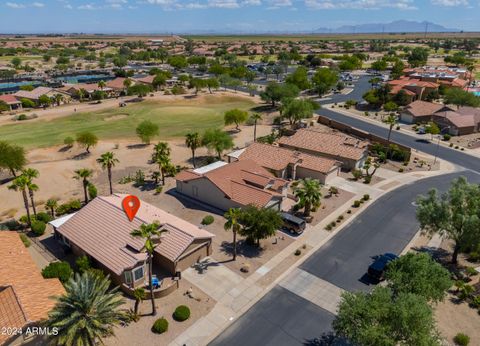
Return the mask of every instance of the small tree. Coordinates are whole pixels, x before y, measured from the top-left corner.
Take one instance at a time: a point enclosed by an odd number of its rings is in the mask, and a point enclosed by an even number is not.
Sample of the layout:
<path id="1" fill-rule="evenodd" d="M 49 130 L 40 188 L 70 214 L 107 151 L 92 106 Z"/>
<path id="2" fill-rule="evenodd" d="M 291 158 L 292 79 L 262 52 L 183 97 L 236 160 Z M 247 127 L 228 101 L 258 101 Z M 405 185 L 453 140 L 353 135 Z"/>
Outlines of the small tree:
<path id="1" fill-rule="evenodd" d="M 304 208 L 304 216 L 309 217 L 312 209 L 316 209 L 320 206 L 321 192 L 321 185 L 318 179 L 306 178 L 298 181 L 294 188 L 294 194 L 298 199 L 297 207 Z"/>
<path id="2" fill-rule="evenodd" d="M 11 173 L 13 177 L 17 176 L 16 172 L 23 169 L 27 162 L 26 156 L 24 148 L 16 145 L 13 145 L 5 141 L 0 141 L 0 169 L 5 168 L 3 169 L 8 169 Z"/>
<path id="3" fill-rule="evenodd" d="M 213 150 L 217 153 L 217 156 L 220 160 L 223 151 L 233 148 L 234 145 L 231 136 L 227 133 L 219 129 L 208 129 L 204 134 L 202 140 L 202 145 L 206 146 L 208 149 Z"/>
<path id="4" fill-rule="evenodd" d="M 241 209 L 237 208 L 230 208 L 224 215 L 225 219 L 227 220 L 225 224 L 224 225 L 224 229 L 226 230 L 230 230 L 231 228 L 233 235 L 233 261 L 237 260 L 236 259 L 237 253 L 237 242 L 236 238 L 239 231 L 241 227 L 239 221 L 242 212 Z"/>
<path id="5" fill-rule="evenodd" d="M 94 134 L 90 132 L 86 131 L 86 132 L 79 133 L 76 138 L 77 143 L 81 146 L 84 147 L 87 153 L 90 153 L 90 148 L 95 146 L 98 142 L 98 137 Z"/>
<path id="6" fill-rule="evenodd" d="M 416 214 L 423 232 L 429 235 L 438 234 L 454 242 L 454 248 L 452 256 L 452 263 L 456 264 L 459 253 L 480 244 L 480 187 L 476 184 L 469 184 L 465 177 L 460 177 L 452 182 L 451 186 L 447 193 L 440 195 L 436 189 L 430 190 L 427 196 L 418 196 L 417 201 L 418 206 Z"/>
<path id="7" fill-rule="evenodd" d="M 135 299 L 134 312 L 136 316 L 138 313 L 138 309 L 141 302 L 146 299 L 146 294 L 145 289 L 140 287 L 141 288 L 136 288 L 133 293 L 133 295 Z"/>
<path id="8" fill-rule="evenodd" d="M 279 212 L 271 208 L 260 208 L 253 205 L 249 205 L 242 210 L 239 220 L 243 227 L 239 230 L 239 234 L 246 237 L 250 242 L 260 246 L 260 240 L 275 235 L 277 229 L 282 226 L 283 222 Z"/>
<path id="9" fill-rule="evenodd" d="M 225 125 L 229 125 L 234 124 L 236 125 L 236 131 L 240 131 L 239 125 L 240 123 L 244 123 L 248 118 L 248 113 L 249 112 L 238 109 L 232 109 L 230 110 L 225 112 L 224 117 Z"/>
<path id="10" fill-rule="evenodd" d="M 157 136 L 159 133 L 159 129 L 158 125 L 148 120 L 144 120 L 138 125 L 136 129 L 136 133 L 139 137 L 143 143 L 149 145 L 152 137 Z"/>
<path id="11" fill-rule="evenodd" d="M 29 226 L 31 226 L 31 218 L 30 214 L 29 203 L 27 195 L 27 191 L 29 182 L 29 180 L 26 176 L 22 175 L 16 177 L 8 187 L 10 189 L 16 191 L 21 191 L 24 204 L 27 214 L 27 221 Z"/>
<path id="12" fill-rule="evenodd" d="M 69 136 L 64 139 L 64 145 L 70 148 L 74 145 L 75 141 L 75 139 L 73 137 Z"/>
<path id="13" fill-rule="evenodd" d="M 55 210 L 58 206 L 58 201 L 55 199 L 51 198 L 47 200 L 46 205 L 45 203 L 46 208 L 50 209 L 51 214 L 52 218 L 55 218 Z"/>

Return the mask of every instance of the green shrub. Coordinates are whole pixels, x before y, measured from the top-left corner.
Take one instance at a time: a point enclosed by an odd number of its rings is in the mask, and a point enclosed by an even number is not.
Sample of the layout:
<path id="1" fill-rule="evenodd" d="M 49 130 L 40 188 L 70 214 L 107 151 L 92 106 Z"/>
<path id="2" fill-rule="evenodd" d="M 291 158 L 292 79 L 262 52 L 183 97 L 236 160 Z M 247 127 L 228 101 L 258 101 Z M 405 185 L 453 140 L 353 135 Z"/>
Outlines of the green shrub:
<path id="1" fill-rule="evenodd" d="M 76 199 L 77 200 L 71 200 L 70 202 L 63 204 L 62 204 L 56 209 L 56 213 L 58 216 L 71 213 L 76 211 L 80 209 L 81 208 L 81 204 L 80 200 Z"/>
<path id="2" fill-rule="evenodd" d="M 343 220 L 344 218 L 344 216 L 343 215 L 339 215 L 338 218 L 338 220 Z"/>
<path id="3" fill-rule="evenodd" d="M 365 176 L 364 179 L 364 184 L 370 184 L 372 177 L 370 176 Z"/>
<path id="4" fill-rule="evenodd" d="M 450 143 L 449 147 L 453 147 L 454 144 L 452 143 Z"/>
<path id="5" fill-rule="evenodd" d="M 202 225 L 209 225 L 213 223 L 214 221 L 214 217 L 212 215 L 208 215 L 204 217 L 201 222 Z"/>
<path id="6" fill-rule="evenodd" d="M 296 251 L 295 249 L 294 255 L 297 256 L 301 255 L 301 251 L 302 250 L 298 249 Z"/>
<path id="7" fill-rule="evenodd" d="M 469 253 L 469 261 L 476 262 L 478 262 L 480 259 L 480 252 L 479 252 L 474 251 Z"/>
<path id="8" fill-rule="evenodd" d="M 69 136 L 65 138 L 63 142 L 65 146 L 72 147 L 74 145 L 75 141 L 75 139 L 73 137 Z"/>
<path id="9" fill-rule="evenodd" d="M 101 279 L 105 278 L 105 273 L 100 269 L 94 268 L 90 268 L 86 271 L 90 273 L 91 273 L 95 276 Z"/>
<path id="10" fill-rule="evenodd" d="M 460 346 L 467 346 L 470 342 L 470 338 L 468 335 L 461 333 L 459 333 L 455 335 L 454 340 L 455 344 L 459 345 Z"/>
<path id="11" fill-rule="evenodd" d="M 98 193 L 97 188 L 91 183 L 89 183 L 87 188 L 88 192 L 88 195 L 90 199 L 91 200 L 97 197 Z"/>
<path id="12" fill-rule="evenodd" d="M 189 307 L 184 305 L 180 305 L 175 309 L 174 316 L 175 320 L 179 321 L 183 321 L 187 320 L 190 316 L 190 311 Z"/>
<path id="13" fill-rule="evenodd" d="M 164 317 L 157 319 L 154 323 L 151 330 L 152 330 L 152 332 L 159 334 L 161 334 L 167 331 L 168 329 L 168 322 Z"/>
<path id="14" fill-rule="evenodd" d="M 368 201 L 370 198 L 369 194 L 364 194 L 363 196 L 363 200 L 366 201 Z"/>
<path id="15" fill-rule="evenodd" d="M 457 145 L 453 148 L 458 149 L 459 149 L 459 146 Z"/>
<path id="16" fill-rule="evenodd" d="M 471 305 L 475 308 L 479 308 L 480 306 L 480 296 L 475 296 L 472 300 Z"/>
<path id="17" fill-rule="evenodd" d="M 158 194 L 160 194 L 162 192 L 163 188 L 163 186 L 157 186 L 155 189 L 155 193 Z"/>
<path id="18" fill-rule="evenodd" d="M 360 207 L 361 203 L 359 200 L 355 200 L 353 204 L 353 207 L 357 208 Z"/>
<path id="19" fill-rule="evenodd" d="M 36 220 L 41 221 L 45 223 L 52 221 L 52 219 L 53 219 L 51 215 L 45 212 L 38 212 L 36 218 Z"/>
<path id="20" fill-rule="evenodd" d="M 24 246 L 28 248 L 31 244 L 31 243 L 29 239 L 24 233 L 20 233 L 20 238 L 24 245 Z"/>
<path id="21" fill-rule="evenodd" d="M 21 121 L 27 120 L 28 119 L 26 114 L 21 114 L 17 116 L 16 119 L 16 120 Z"/>
<path id="22" fill-rule="evenodd" d="M 449 134 L 444 134 L 443 137 L 444 142 L 445 141 L 449 141 L 451 139 L 451 135 Z"/>
<path id="23" fill-rule="evenodd" d="M 474 267 L 467 267 L 465 270 L 466 274 L 469 276 L 474 276 L 478 274 L 478 273 Z"/>
<path id="24" fill-rule="evenodd" d="M 46 226 L 45 222 L 37 220 L 33 220 L 31 224 L 31 228 L 33 233 L 37 236 L 40 236 L 44 234 L 45 232 Z"/>
<path id="25" fill-rule="evenodd" d="M 186 92 L 184 88 L 180 86 L 174 86 L 173 88 L 172 86 L 171 93 L 174 95 L 178 95 L 185 94 Z"/>
<path id="26" fill-rule="evenodd" d="M 329 231 L 332 230 L 333 227 L 329 224 L 326 226 L 325 225 L 325 229 Z"/>
<path id="27" fill-rule="evenodd" d="M 399 168 L 398 172 L 403 173 L 404 171 L 404 169 L 403 168 Z"/>
<path id="28" fill-rule="evenodd" d="M 72 275 L 73 271 L 68 262 L 62 262 L 53 262 L 51 263 L 46 267 L 42 270 L 42 276 L 45 278 L 57 278 L 63 283 L 67 282 Z"/>
<path id="29" fill-rule="evenodd" d="M 351 214 L 353 212 L 350 210 L 351 209 L 347 210 L 347 214 Z"/>
<path id="30" fill-rule="evenodd" d="M 78 272 L 82 273 L 90 269 L 91 268 L 90 261 L 88 257 L 84 255 L 85 256 L 78 257 L 75 263 L 76 264 L 76 268 Z"/>

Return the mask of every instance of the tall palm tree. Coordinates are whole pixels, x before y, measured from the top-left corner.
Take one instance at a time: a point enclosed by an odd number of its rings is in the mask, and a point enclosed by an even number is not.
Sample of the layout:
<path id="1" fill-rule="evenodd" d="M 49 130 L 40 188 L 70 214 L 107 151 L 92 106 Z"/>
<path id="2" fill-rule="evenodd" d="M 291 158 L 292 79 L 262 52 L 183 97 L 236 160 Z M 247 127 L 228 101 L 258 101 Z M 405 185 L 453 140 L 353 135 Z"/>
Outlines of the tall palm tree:
<path id="1" fill-rule="evenodd" d="M 129 88 L 132 84 L 132 80 L 128 78 L 127 78 L 123 81 L 123 85 L 125 88 Z"/>
<path id="2" fill-rule="evenodd" d="M 131 231 L 131 236 L 136 238 L 140 238 L 144 240 L 144 249 L 147 253 L 148 257 L 147 259 L 149 267 L 149 281 L 150 295 L 152 306 L 152 315 L 155 316 L 156 314 L 155 299 L 153 291 L 152 278 L 152 264 L 153 254 L 156 247 L 160 244 L 160 240 L 161 234 L 167 232 L 166 230 L 160 229 L 160 225 L 158 222 L 154 222 L 151 224 L 142 224 L 139 229 Z"/>
<path id="3" fill-rule="evenodd" d="M 119 161 L 115 156 L 113 152 L 107 152 L 103 154 L 96 161 L 102 165 L 102 169 L 107 169 L 109 184 L 110 190 L 110 194 L 113 194 L 112 179 L 112 167 L 114 167 L 116 163 L 120 162 Z"/>
<path id="4" fill-rule="evenodd" d="M 192 155 L 192 161 L 194 169 L 196 167 L 195 160 L 195 152 L 197 148 L 201 146 L 201 141 L 200 136 L 198 132 L 191 132 L 186 134 L 186 138 L 185 143 L 187 147 L 191 149 Z"/>
<path id="5" fill-rule="evenodd" d="M 224 215 L 227 221 L 224 225 L 224 229 L 226 230 L 230 230 L 231 228 L 233 235 L 233 258 L 234 262 L 236 260 L 237 252 L 237 243 L 236 239 L 237 233 L 240 229 L 240 225 L 239 220 L 241 213 L 241 209 L 239 208 L 230 208 Z"/>
<path id="6" fill-rule="evenodd" d="M 65 284 L 66 293 L 60 297 L 56 297 L 57 303 L 50 313 L 46 325 L 52 328 L 56 328 L 59 333 L 50 335 L 52 343 L 58 345 L 91 346 L 102 343 L 101 339 L 114 334 L 113 327 L 121 322 L 125 317 L 125 313 L 118 308 L 124 304 L 124 300 L 117 287 L 113 289 L 109 289 L 111 282 L 108 277 L 101 277 L 86 270 L 83 274 L 77 274 Z"/>
<path id="7" fill-rule="evenodd" d="M 304 215 L 309 218 L 311 210 L 320 206 L 321 192 L 321 185 L 318 179 L 306 178 L 298 181 L 294 188 L 294 194 L 299 200 L 297 204 L 300 208 L 304 208 Z"/>
<path id="8" fill-rule="evenodd" d="M 61 102 L 64 100 L 64 96 L 61 94 L 56 94 L 54 97 L 55 103 L 58 105 L 56 106 L 60 106 Z"/>
<path id="9" fill-rule="evenodd" d="M 15 178 L 12 182 L 13 183 L 7 187 L 10 189 L 16 191 L 20 191 L 22 194 L 23 199 L 25 208 L 27 213 L 27 221 L 29 226 L 31 226 L 31 219 L 28 199 L 27 192 L 29 181 L 29 179 L 24 175 L 19 175 L 19 176 Z"/>
<path id="10" fill-rule="evenodd" d="M 137 288 L 133 291 L 133 295 L 135 299 L 134 312 L 136 316 L 138 313 L 139 304 L 146 298 L 146 294 L 145 289 L 140 287 L 141 288 Z"/>
<path id="11" fill-rule="evenodd" d="M 50 208 L 52 218 L 55 218 L 55 209 L 56 209 L 58 205 L 58 201 L 56 199 L 50 198 L 52 199 L 48 199 L 45 205 L 49 210 Z"/>
<path id="12" fill-rule="evenodd" d="M 154 152 L 152 156 L 152 161 L 155 162 L 156 162 L 156 157 L 161 156 L 170 156 L 171 150 L 167 142 L 160 142 L 154 146 Z"/>
<path id="13" fill-rule="evenodd" d="M 257 113 L 253 113 L 250 118 L 254 120 L 254 142 L 256 142 L 256 138 L 257 122 L 260 120 L 262 120 L 262 118 L 261 114 Z"/>
<path id="14" fill-rule="evenodd" d="M 87 94 L 86 90 L 82 88 L 77 91 L 78 98 L 79 96 L 79 100 L 81 103 Z"/>
<path id="15" fill-rule="evenodd" d="M 34 192 L 39 190 L 37 189 L 39 189 L 38 185 L 34 184 L 33 181 L 34 178 L 38 178 L 39 174 L 38 170 L 31 168 L 27 168 L 21 173 L 28 178 L 29 182 L 27 186 L 28 191 L 33 211 L 33 212 L 35 216 L 37 215 L 36 208 L 34 201 Z"/>
<path id="16" fill-rule="evenodd" d="M 75 174 L 74 179 L 81 180 L 82 182 L 84 193 L 85 204 L 89 203 L 88 202 L 88 197 L 87 190 L 89 183 L 88 178 L 90 178 L 93 174 L 93 170 L 92 170 L 84 168 L 83 169 L 75 170 L 74 172 Z"/>
<path id="17" fill-rule="evenodd" d="M 162 185 L 165 185 L 165 180 L 166 174 L 171 173 L 174 168 L 174 167 L 169 156 L 163 155 L 161 155 L 156 158 L 156 162 L 159 166 L 160 174 L 161 172 Z"/>

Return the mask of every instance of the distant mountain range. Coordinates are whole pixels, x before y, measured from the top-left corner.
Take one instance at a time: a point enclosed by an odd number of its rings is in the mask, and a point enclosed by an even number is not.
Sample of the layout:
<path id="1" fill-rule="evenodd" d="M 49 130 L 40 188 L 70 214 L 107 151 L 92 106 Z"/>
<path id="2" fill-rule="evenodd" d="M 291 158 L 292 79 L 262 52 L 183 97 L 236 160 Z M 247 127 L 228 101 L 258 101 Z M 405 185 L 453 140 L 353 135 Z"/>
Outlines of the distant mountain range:
<path id="1" fill-rule="evenodd" d="M 399 20 L 388 23 L 377 23 L 353 25 L 347 25 L 336 28 L 319 28 L 313 31 L 316 33 L 335 33 L 340 34 L 363 33 L 396 33 L 426 32 L 458 32 L 462 30 L 451 28 L 447 28 L 441 25 L 426 21 L 420 22 L 403 20 Z"/>

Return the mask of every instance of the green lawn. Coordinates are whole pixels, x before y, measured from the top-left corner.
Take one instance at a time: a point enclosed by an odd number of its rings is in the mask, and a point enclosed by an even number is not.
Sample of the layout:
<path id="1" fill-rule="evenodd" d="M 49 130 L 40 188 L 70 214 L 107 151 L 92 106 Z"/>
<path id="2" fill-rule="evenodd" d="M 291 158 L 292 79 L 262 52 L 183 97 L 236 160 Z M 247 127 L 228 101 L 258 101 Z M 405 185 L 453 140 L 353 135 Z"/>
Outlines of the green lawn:
<path id="1" fill-rule="evenodd" d="M 119 139 L 136 137 L 135 128 L 142 121 L 147 119 L 159 125 L 161 139 L 169 139 L 183 136 L 189 131 L 195 130 L 201 132 L 208 128 L 217 127 L 223 125 L 223 115 L 225 111 L 234 108 L 247 110 L 253 107 L 254 103 L 243 98 L 235 97 L 225 97 L 207 96 L 202 103 L 194 99 L 168 103 L 148 100 L 122 108 L 116 107 L 111 109 L 94 112 L 73 114 L 66 117 L 49 120 L 41 120 L 32 122 L 24 121 L 0 127 L 0 138 L 23 146 L 28 149 L 62 144 L 65 137 L 70 136 L 74 137 L 79 132 L 88 130 L 93 132 L 101 139 Z"/>

